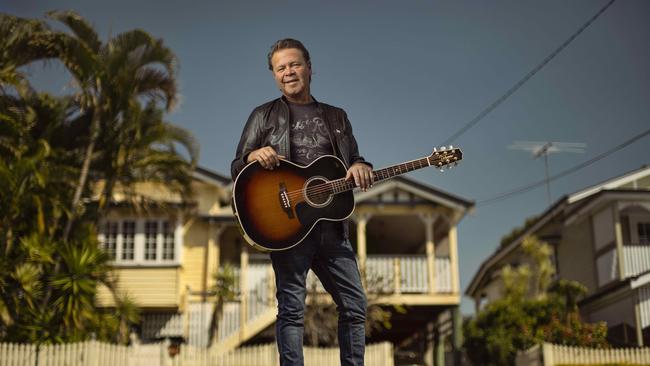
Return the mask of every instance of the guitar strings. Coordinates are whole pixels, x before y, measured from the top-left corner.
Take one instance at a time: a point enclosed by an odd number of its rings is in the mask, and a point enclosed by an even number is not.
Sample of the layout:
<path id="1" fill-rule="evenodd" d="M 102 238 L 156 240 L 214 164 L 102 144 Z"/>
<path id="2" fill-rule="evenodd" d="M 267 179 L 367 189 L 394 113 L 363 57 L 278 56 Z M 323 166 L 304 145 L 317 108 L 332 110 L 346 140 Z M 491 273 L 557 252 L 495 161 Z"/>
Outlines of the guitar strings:
<path id="1" fill-rule="evenodd" d="M 286 192 L 287 196 L 291 201 L 315 194 L 326 193 L 341 193 L 350 189 L 354 189 L 355 188 L 346 186 L 351 182 L 341 178 L 313 186 L 292 191 Z M 428 166 L 433 165 L 426 157 L 401 164 L 407 168 L 407 172 L 410 171 L 408 163 L 410 163 L 414 169 L 417 169 L 423 167 L 425 158 Z M 375 179 L 381 174 L 382 176 L 389 171 L 387 169 L 392 169 L 394 174 L 396 172 L 399 174 L 403 173 L 401 168 L 389 167 L 372 172 Z M 444 156 L 442 157 L 437 157 L 433 158 L 434 162 L 444 160 Z M 345 190 L 337 192 L 337 188 L 342 188 Z M 419 166 L 415 166 L 414 162 L 417 162 Z M 385 177 L 380 177 L 380 179 L 385 179 Z"/>
<path id="2" fill-rule="evenodd" d="M 348 183 L 340 183 L 343 182 L 348 182 L 347 180 L 343 180 L 340 177 L 339 179 L 315 186 L 307 188 L 307 193 L 322 193 L 328 190 L 330 188 L 326 185 L 332 185 L 332 188 L 337 188 L 333 186 L 336 184 L 342 184 L 345 185 L 339 188 L 346 188 L 345 190 L 350 189 L 344 186 Z M 405 166 L 407 172 L 416 169 L 424 167 L 424 166 L 429 166 L 427 158 L 421 158 L 401 164 L 399 164 Z M 385 179 L 384 175 L 387 175 L 388 171 L 392 168 L 393 173 L 402 174 L 402 168 L 393 166 L 381 169 L 373 172 L 374 179 Z M 305 192 L 305 189 L 299 189 L 301 190 L 286 192 L 289 196 L 294 198 L 301 195 Z M 315 190 L 310 191 L 311 188 L 315 188 Z M 434 161 L 440 159 L 434 158 Z M 416 161 L 418 164 L 416 167 Z M 409 170 L 409 164 L 411 165 Z M 318 189 L 322 189 L 319 192 Z M 427 161 L 425 165 L 425 161 Z"/>
<path id="3" fill-rule="evenodd" d="M 301 198 L 305 192 L 308 196 L 312 194 L 316 194 L 328 192 L 330 190 L 334 190 L 336 184 L 343 184 L 341 188 L 345 188 L 345 192 L 350 188 L 345 187 L 346 183 L 342 183 L 341 179 L 336 179 L 338 180 L 328 182 L 314 186 L 293 191 L 287 192 L 287 196 L 291 199 Z M 424 161 L 428 158 L 423 158 L 400 164 L 405 166 L 409 172 L 409 162 L 415 170 L 424 166 Z M 392 169 L 394 173 L 402 173 L 402 168 L 389 167 L 373 172 L 375 179 L 381 174 L 383 176 L 386 169 Z M 434 161 L 439 161 L 439 158 L 434 158 Z M 417 162 L 419 166 L 415 167 L 415 162 Z M 333 193 L 342 193 L 340 192 L 330 192 Z M 380 179 L 385 179 L 384 176 Z M 429 165 L 427 160 L 427 166 Z M 345 179 L 343 182 L 347 182 Z"/>
<path id="4" fill-rule="evenodd" d="M 300 198 L 306 193 L 307 196 L 314 194 L 324 193 L 329 192 L 334 193 L 340 193 L 344 191 L 334 192 L 337 184 L 341 186 L 338 188 L 347 188 L 345 183 L 339 179 L 335 180 L 309 187 L 306 189 L 303 188 L 298 190 L 287 192 L 287 196 L 291 199 Z"/>

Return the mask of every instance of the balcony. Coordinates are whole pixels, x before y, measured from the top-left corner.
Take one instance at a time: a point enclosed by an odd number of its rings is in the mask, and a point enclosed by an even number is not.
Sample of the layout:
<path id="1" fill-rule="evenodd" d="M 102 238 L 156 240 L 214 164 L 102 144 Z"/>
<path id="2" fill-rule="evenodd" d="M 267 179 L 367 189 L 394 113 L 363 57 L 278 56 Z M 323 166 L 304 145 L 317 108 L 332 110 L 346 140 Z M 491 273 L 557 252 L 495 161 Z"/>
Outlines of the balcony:
<path id="1" fill-rule="evenodd" d="M 372 255 L 367 257 L 366 268 L 366 282 L 368 291 L 378 293 L 426 293 L 430 291 L 427 263 L 427 257 L 424 255 L 402 255 L 398 256 L 390 255 Z M 451 293 L 452 289 L 450 259 L 447 257 L 437 257 L 434 262 L 434 286 L 431 292 L 440 293 Z"/>
<path id="2" fill-rule="evenodd" d="M 623 250 L 624 268 L 625 274 L 624 278 L 634 277 L 645 272 L 650 271 L 650 243 L 646 243 L 644 244 L 631 244 L 623 246 Z"/>
<path id="3" fill-rule="evenodd" d="M 430 287 L 427 260 L 426 255 L 369 255 L 366 260 L 365 281 L 366 290 L 370 293 L 381 294 L 424 294 L 428 293 L 443 294 L 449 294 L 453 292 L 452 287 L 451 265 L 449 257 L 437 257 L 434 261 L 434 286 Z M 312 271 L 308 275 L 307 284 L 308 288 L 315 288 L 319 292 L 326 292 Z"/>
<path id="4" fill-rule="evenodd" d="M 597 259 L 598 281 L 600 287 L 616 279 L 624 279 L 637 276 L 650 270 L 650 244 L 645 244 L 631 243 L 623 245 L 622 255 L 624 272 L 622 276 L 619 276 L 618 261 L 617 251 L 615 247 L 600 255 Z"/>

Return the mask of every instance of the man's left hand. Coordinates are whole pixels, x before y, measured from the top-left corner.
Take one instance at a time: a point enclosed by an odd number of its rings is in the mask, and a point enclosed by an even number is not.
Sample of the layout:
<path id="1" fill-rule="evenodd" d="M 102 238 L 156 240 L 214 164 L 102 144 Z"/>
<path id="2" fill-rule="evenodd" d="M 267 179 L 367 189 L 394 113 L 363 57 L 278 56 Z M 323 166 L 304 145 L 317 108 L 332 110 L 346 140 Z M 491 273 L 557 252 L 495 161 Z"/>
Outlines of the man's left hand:
<path id="1" fill-rule="evenodd" d="M 356 186 L 360 188 L 364 191 L 371 187 L 374 181 L 374 177 L 372 169 L 369 165 L 362 163 L 354 163 L 348 170 L 345 179 L 348 180 L 353 179 Z"/>

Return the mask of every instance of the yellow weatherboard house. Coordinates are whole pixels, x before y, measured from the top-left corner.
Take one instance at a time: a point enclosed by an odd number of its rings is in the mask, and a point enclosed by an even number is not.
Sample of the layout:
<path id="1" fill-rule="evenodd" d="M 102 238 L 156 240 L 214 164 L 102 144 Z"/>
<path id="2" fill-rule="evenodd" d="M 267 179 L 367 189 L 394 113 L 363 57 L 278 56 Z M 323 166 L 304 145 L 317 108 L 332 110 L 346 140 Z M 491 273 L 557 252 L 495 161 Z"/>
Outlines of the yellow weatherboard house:
<path id="1" fill-rule="evenodd" d="M 182 202 L 180 196 L 172 194 L 161 185 L 141 184 L 136 189 L 140 199 L 151 203 L 146 210 L 135 210 L 125 195 L 115 194 L 112 209 L 100 222 L 99 242 L 112 260 L 118 290 L 130 296 L 143 311 L 137 336 L 144 342 L 168 338 L 198 346 L 216 346 L 226 350 L 267 337 L 275 321 L 276 308 L 273 272 L 268 255 L 251 248 L 242 237 L 230 206 L 232 183 L 229 177 L 198 167 L 194 172 L 193 195 L 190 202 Z M 350 220 L 350 239 L 355 249 L 367 292 L 371 301 L 392 312 L 392 328 L 373 335 L 373 340 L 389 340 L 402 347 L 424 349 L 444 356 L 445 343 L 459 346 L 460 315 L 458 310 L 461 296 L 459 285 L 457 225 L 473 207 L 473 202 L 422 183 L 406 176 L 401 176 L 377 185 L 369 191 L 355 193 L 356 208 Z M 236 297 L 216 312 L 215 274 L 226 265 L 234 269 Z M 331 301 L 311 272 L 309 278 L 315 291 L 308 296 Z M 96 302 L 103 307 L 115 306 L 108 289 L 100 289 Z M 396 311 L 396 304 L 407 311 Z"/>

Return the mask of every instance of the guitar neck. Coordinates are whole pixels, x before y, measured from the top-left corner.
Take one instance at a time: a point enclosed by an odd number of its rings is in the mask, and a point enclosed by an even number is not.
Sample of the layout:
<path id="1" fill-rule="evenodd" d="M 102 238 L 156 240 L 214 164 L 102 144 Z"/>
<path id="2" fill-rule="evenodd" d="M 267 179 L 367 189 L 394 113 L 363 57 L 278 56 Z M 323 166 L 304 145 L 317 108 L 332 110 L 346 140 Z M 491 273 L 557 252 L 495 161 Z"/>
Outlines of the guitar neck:
<path id="1" fill-rule="evenodd" d="M 374 182 L 376 183 L 385 180 L 416 170 L 431 166 L 435 164 L 430 157 L 426 157 L 394 165 L 373 171 Z M 340 193 L 354 189 L 356 186 L 353 180 L 345 180 L 345 178 L 341 178 L 336 180 L 331 181 L 333 193 Z"/>

